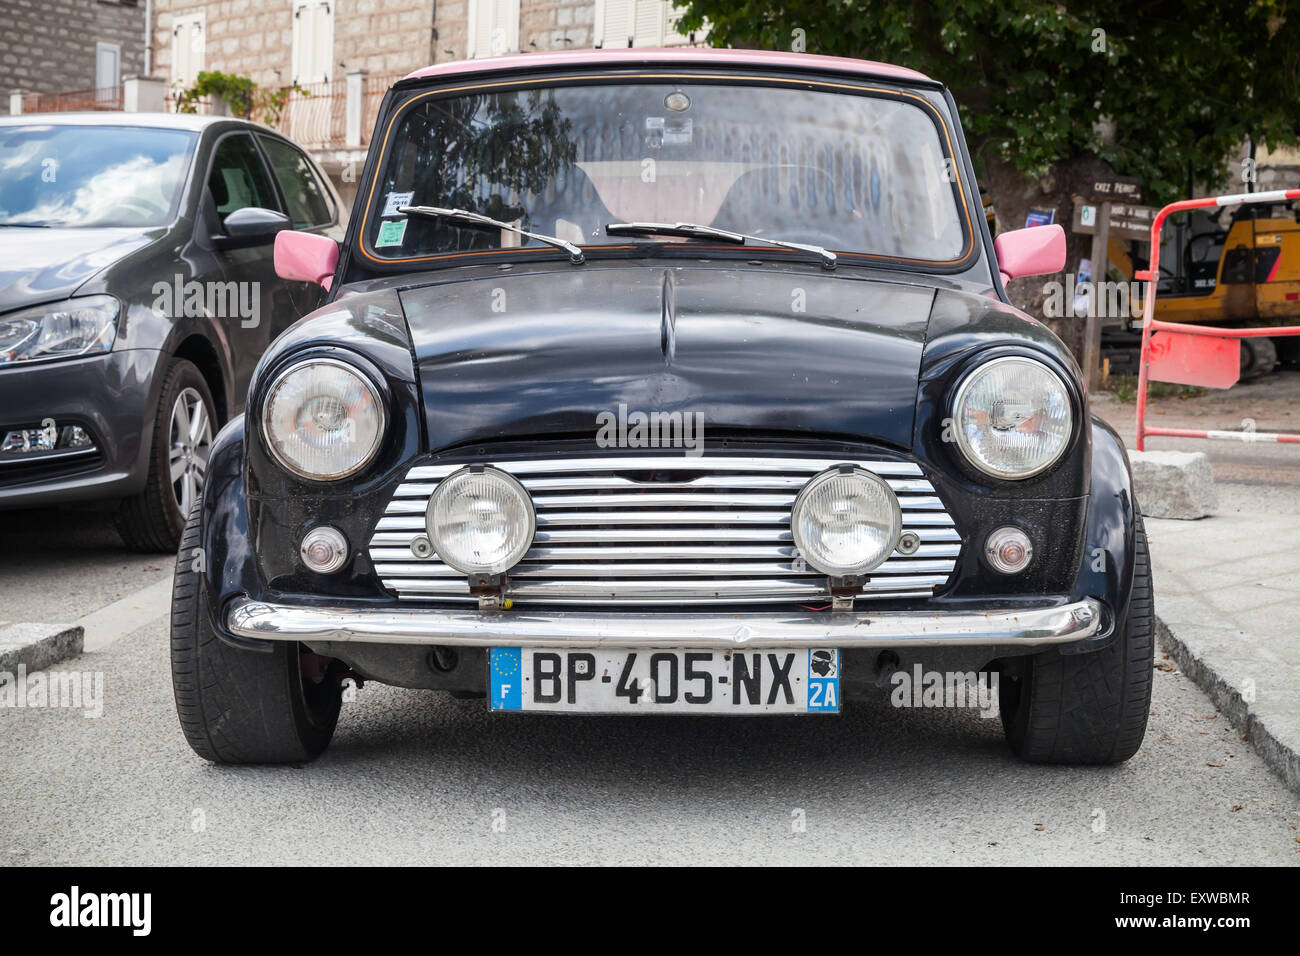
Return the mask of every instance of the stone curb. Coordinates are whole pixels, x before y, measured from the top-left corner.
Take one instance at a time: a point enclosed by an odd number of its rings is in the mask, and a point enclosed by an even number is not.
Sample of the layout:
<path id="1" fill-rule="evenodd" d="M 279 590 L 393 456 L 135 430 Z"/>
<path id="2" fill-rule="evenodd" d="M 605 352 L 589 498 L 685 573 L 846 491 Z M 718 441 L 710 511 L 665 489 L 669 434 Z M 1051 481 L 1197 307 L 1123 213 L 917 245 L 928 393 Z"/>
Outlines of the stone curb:
<path id="1" fill-rule="evenodd" d="M 1207 659 L 1200 657 L 1157 615 L 1157 633 L 1160 643 L 1170 654 L 1184 673 L 1207 694 L 1232 725 L 1247 736 L 1247 740 L 1288 788 L 1300 794 L 1300 755 L 1297 751 L 1300 740 L 1286 738 L 1291 735 L 1278 731 L 1258 715 L 1242 697 L 1239 688 L 1222 676 Z"/>
<path id="2" fill-rule="evenodd" d="M 27 672 L 43 670 L 63 661 L 81 654 L 84 648 L 84 628 L 77 625 L 34 623 L 17 623 L 0 627 L 0 672 L 16 673 L 21 664 Z"/>

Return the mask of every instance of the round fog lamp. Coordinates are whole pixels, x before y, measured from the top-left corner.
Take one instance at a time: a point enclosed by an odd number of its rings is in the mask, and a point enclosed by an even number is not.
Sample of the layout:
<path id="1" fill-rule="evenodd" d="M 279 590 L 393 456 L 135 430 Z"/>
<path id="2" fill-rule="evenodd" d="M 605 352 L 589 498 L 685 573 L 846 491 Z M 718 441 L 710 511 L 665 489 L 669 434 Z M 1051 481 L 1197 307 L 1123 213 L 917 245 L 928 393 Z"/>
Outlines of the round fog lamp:
<path id="1" fill-rule="evenodd" d="M 302 540 L 300 547 L 300 555 L 306 567 L 315 572 L 323 574 L 332 573 L 342 568 L 348 557 L 348 547 L 346 539 L 342 533 L 331 527 L 319 527 L 309 531 Z"/>
<path id="2" fill-rule="evenodd" d="M 985 548 L 985 556 L 990 566 L 1000 573 L 1011 574 L 1021 572 L 1032 561 L 1033 551 L 1032 544 L 1027 534 L 1019 528 L 1004 527 L 996 530 L 989 535 Z"/>
<path id="3" fill-rule="evenodd" d="M 885 561 L 898 544 L 902 525 L 901 508 L 890 486 L 876 475 L 861 468 L 844 468 L 824 472 L 810 480 L 799 493 L 792 508 L 791 525 L 793 539 L 800 555 L 815 569 L 831 576 L 845 576 L 865 573 Z"/>
<path id="4" fill-rule="evenodd" d="M 516 565 L 531 546 L 536 530 L 535 510 L 529 494 L 519 482 L 504 471 L 490 467 L 466 467 L 444 478 L 436 487 L 429 501 L 426 517 L 428 535 L 434 549 L 442 561 L 465 574 L 501 574 Z"/>

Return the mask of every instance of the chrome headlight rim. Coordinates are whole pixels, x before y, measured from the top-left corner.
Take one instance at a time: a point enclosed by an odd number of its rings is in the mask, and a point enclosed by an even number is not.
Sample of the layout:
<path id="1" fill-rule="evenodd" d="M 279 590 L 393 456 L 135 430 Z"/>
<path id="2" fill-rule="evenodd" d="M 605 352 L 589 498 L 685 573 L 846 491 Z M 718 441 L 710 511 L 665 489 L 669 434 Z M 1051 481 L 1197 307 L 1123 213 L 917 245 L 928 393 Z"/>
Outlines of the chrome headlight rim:
<path id="1" fill-rule="evenodd" d="M 955 443 L 961 452 L 962 461 L 983 475 L 1007 481 L 1021 481 L 1040 476 L 1056 466 L 1074 443 L 1078 432 L 1078 399 L 1067 378 L 1045 359 L 1029 355 L 1016 353 L 999 355 L 982 361 L 978 360 L 962 374 L 949 405 L 949 413 L 955 428 Z M 961 424 L 960 415 L 967 393 L 980 377 L 990 370 L 1005 364 L 1030 365 L 1048 373 L 1059 385 L 1069 407 L 1069 434 L 1051 458 L 1031 471 L 1019 472 L 998 469 L 982 461 L 971 448 Z"/>
<path id="2" fill-rule="evenodd" d="M 369 374 L 358 364 L 331 356 L 310 355 L 296 357 L 277 372 L 264 392 L 260 404 L 259 429 L 266 451 L 280 467 L 297 478 L 315 483 L 328 484 L 355 476 L 371 465 L 382 447 L 388 428 L 388 413 L 384 393 Z M 355 376 L 367 391 L 377 412 L 378 420 L 374 441 L 364 457 L 348 470 L 336 474 L 324 475 L 304 471 L 280 453 L 270 436 L 268 416 L 272 398 L 287 377 L 299 370 L 311 365 L 323 365 L 336 367 Z"/>
<path id="3" fill-rule="evenodd" d="M 530 494 L 519 480 L 503 469 L 490 465 L 477 465 L 467 464 L 441 479 L 430 495 L 425 510 L 425 531 L 438 559 L 452 568 L 468 576 L 477 575 L 491 576 L 506 573 L 518 564 L 533 546 L 537 527 L 536 506 Z M 452 558 L 447 552 L 434 528 L 433 515 L 438 501 L 453 485 L 453 481 L 474 474 L 491 475 L 494 480 L 502 480 L 518 494 L 526 506 L 524 511 L 527 516 L 527 527 L 521 537 L 523 545 L 516 554 L 489 565 L 472 565 Z"/>
<path id="4" fill-rule="evenodd" d="M 832 577 L 848 577 L 867 574 L 887 561 L 897 550 L 903 523 L 901 507 L 897 496 L 886 480 L 866 469 L 856 465 L 851 467 L 839 466 L 828 469 L 810 478 L 797 495 L 791 507 L 790 524 L 792 537 L 799 556 L 817 571 Z M 883 488 L 892 513 L 892 533 L 889 545 L 877 560 L 848 567 L 831 568 L 822 566 L 810 557 L 811 550 L 802 539 L 799 519 L 809 497 L 821 484 L 847 473 L 866 478 Z"/>

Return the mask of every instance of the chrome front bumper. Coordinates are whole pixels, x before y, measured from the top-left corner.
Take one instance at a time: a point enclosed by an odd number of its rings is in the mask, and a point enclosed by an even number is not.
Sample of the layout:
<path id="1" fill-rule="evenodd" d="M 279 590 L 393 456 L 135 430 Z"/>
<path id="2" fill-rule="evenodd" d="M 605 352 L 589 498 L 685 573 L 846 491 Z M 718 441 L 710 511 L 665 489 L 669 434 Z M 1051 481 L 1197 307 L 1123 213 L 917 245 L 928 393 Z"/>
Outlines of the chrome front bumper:
<path id="1" fill-rule="evenodd" d="M 1095 599 L 1045 608 L 938 613 L 928 612 L 825 612 L 802 614 L 750 614 L 574 612 L 545 613 L 510 611 L 490 613 L 453 609 L 407 609 L 294 606 L 244 599 L 233 602 L 225 620 L 230 633 L 246 638 L 311 642 L 353 642 L 419 645 L 702 648 L 829 646 L 843 649 L 896 646 L 1051 645 L 1087 639 L 1103 632 L 1105 611 Z"/>

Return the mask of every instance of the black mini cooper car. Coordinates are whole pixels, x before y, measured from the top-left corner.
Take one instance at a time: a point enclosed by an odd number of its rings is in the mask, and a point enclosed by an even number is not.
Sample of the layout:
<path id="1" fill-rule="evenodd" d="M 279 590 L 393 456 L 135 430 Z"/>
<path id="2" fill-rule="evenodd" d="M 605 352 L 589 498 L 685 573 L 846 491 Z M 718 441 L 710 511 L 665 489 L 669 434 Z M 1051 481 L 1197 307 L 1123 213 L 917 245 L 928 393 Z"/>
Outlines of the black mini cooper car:
<path id="1" fill-rule="evenodd" d="M 325 285 L 331 301 L 280 336 L 255 370 L 245 414 L 215 436 L 202 500 L 190 516 L 178 560 L 170 643 L 181 727 L 199 755 L 220 762 L 300 761 L 318 755 L 333 736 L 345 682 L 370 680 L 485 699 L 492 712 L 824 714 L 926 667 L 993 680 L 1009 746 L 1026 760 L 1106 764 L 1134 755 L 1144 735 L 1152 683 L 1153 607 L 1146 547 L 1121 439 L 1093 416 L 1077 366 L 1055 336 L 1006 301 L 1007 278 L 1062 269 L 1065 234 L 1055 225 L 989 236 L 954 102 L 941 84 L 909 70 L 853 60 L 749 51 L 627 51 L 528 56 L 449 64 L 409 75 L 386 95 L 345 243 L 289 231 L 276 237 L 279 274 Z"/>

